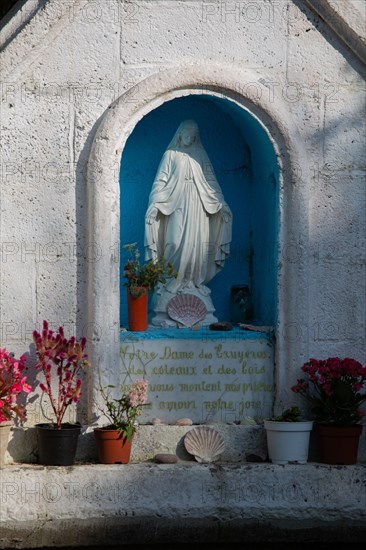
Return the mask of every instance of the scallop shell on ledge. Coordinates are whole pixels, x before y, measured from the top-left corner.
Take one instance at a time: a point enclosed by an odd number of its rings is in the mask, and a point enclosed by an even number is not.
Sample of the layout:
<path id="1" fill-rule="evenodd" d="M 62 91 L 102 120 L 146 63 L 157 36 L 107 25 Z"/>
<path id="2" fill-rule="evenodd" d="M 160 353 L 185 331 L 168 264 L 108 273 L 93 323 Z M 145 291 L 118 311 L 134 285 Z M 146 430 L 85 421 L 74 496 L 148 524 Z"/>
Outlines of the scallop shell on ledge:
<path id="1" fill-rule="evenodd" d="M 204 319 L 207 313 L 207 309 L 203 301 L 198 297 L 192 294 L 179 294 L 170 299 L 167 305 L 167 312 L 170 317 L 184 327 L 191 327 Z"/>
<path id="2" fill-rule="evenodd" d="M 188 453 L 192 454 L 199 463 L 207 463 L 214 462 L 220 454 L 222 454 L 225 448 L 224 439 L 222 435 L 212 428 L 205 426 L 199 426 L 194 428 L 187 433 L 184 439 L 184 445 Z"/>

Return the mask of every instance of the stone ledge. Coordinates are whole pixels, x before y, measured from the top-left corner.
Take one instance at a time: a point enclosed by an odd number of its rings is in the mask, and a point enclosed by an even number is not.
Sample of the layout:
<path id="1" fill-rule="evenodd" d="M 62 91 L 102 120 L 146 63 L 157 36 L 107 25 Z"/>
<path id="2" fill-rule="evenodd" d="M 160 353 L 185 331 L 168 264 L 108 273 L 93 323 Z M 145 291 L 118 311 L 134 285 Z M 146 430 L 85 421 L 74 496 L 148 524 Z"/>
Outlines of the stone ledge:
<path id="1" fill-rule="evenodd" d="M 0 492 L 1 548 L 39 548 L 43 546 L 67 546 L 109 544 L 159 542 L 239 542 L 335 540 L 348 542 L 366 540 L 366 463 L 349 466 L 333 466 L 315 463 L 280 466 L 268 463 L 256 464 L 201 464 L 190 462 L 171 465 L 147 463 L 120 465 L 85 464 L 68 467 L 47 467 L 39 465 L 10 465 L 3 468 L 0 474 Z"/>
<path id="2" fill-rule="evenodd" d="M 156 454 L 161 453 L 177 454 L 179 461 L 183 462 L 195 460 L 192 456 L 187 453 L 184 446 L 184 435 L 198 424 L 187 426 L 140 424 L 132 446 L 131 459 L 132 464 L 152 460 Z M 266 451 L 266 434 L 262 424 L 258 424 L 254 423 L 240 424 L 242 425 L 219 423 L 206 424 L 217 430 L 224 437 L 225 445 L 225 451 L 220 457 L 219 463 L 242 463 L 246 461 L 246 456 L 260 449 L 262 453 Z M 5 464 L 23 463 L 37 463 L 37 444 L 35 428 L 29 428 L 13 428 L 9 439 L 8 450 L 5 456 Z M 84 426 L 78 443 L 76 461 L 81 462 L 97 462 L 97 453 L 92 426 Z M 309 460 L 314 463 L 317 459 L 316 441 L 313 431 L 310 437 Z M 360 439 L 358 462 L 366 462 L 366 432 Z"/>
<path id="3" fill-rule="evenodd" d="M 140 425 L 136 433 L 131 452 L 131 463 L 137 463 L 153 459 L 156 453 L 170 453 L 177 454 L 178 458 L 183 461 L 195 460 L 184 448 L 184 435 L 197 425 L 184 426 L 166 425 Z M 251 453 L 257 448 L 266 448 L 266 437 L 263 427 L 257 424 L 241 425 L 216 423 L 211 426 L 224 436 L 225 444 L 225 450 L 220 458 L 220 462 L 243 462 L 247 453 Z M 37 463 L 37 447 L 36 432 L 34 428 L 21 429 L 13 428 L 9 439 L 8 450 L 5 457 L 6 464 L 19 463 Z M 92 426 L 84 426 L 79 439 L 76 459 L 80 462 L 97 462 L 97 453 Z"/>

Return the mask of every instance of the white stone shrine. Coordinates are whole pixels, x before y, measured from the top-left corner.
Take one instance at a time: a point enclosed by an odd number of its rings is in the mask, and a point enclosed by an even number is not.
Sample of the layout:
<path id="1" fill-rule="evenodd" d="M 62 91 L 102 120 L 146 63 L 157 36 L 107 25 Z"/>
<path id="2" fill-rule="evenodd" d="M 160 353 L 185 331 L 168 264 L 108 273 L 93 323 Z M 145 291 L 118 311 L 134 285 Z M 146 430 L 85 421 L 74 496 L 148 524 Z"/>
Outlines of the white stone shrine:
<path id="1" fill-rule="evenodd" d="M 300 373 L 300 366 L 311 357 L 350 356 L 365 364 L 365 280 L 365 68 L 366 60 L 364 0 L 275 0 L 249 2 L 232 0 L 27 0 L 18 2 L 1 21 L 1 94 L 0 345 L 18 356 L 26 352 L 33 363 L 32 333 L 46 318 L 54 328 L 63 324 L 66 333 L 86 337 L 93 370 L 75 414 L 83 423 L 77 466 L 69 468 L 39 467 L 33 425 L 45 418 L 38 387 L 29 406 L 27 424 L 13 429 L 0 479 L 0 548 L 152 543 L 317 541 L 358 542 L 365 539 L 366 428 L 361 435 L 358 465 L 333 467 L 315 462 L 316 448 L 312 444 L 309 464 L 280 466 L 246 462 L 247 455 L 265 447 L 262 419 L 294 403 L 304 406 L 290 390 Z M 210 320 L 229 321 L 230 287 L 245 284 L 250 288 L 257 330 L 211 331 L 208 325 L 186 328 L 150 325 L 145 334 L 131 333 L 125 327 L 125 291 L 121 269 L 121 245 L 134 239 L 143 245 L 148 198 L 161 157 L 181 120 L 197 119 L 203 143 L 232 216 L 232 242 L 223 270 L 207 282 L 213 306 Z M 98 367 L 109 384 L 129 384 L 134 378 L 146 377 L 151 385 L 149 400 L 136 435 L 131 464 L 107 467 L 96 463 L 92 429 L 99 422 L 96 374 Z M 225 437 L 226 449 L 218 465 L 198 465 L 182 449 L 182 440 L 191 426 L 174 425 L 182 417 L 213 426 Z M 156 453 L 177 453 L 179 464 L 159 465 L 152 461 Z M 151 424 L 157 416 L 164 425 Z"/>

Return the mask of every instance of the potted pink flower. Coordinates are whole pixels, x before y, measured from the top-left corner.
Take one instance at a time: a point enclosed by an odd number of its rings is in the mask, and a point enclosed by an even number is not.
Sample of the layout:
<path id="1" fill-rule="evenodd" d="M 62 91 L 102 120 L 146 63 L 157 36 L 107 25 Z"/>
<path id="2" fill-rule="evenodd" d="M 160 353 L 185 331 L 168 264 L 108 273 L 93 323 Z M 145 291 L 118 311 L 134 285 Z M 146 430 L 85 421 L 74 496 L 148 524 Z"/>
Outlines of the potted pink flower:
<path id="1" fill-rule="evenodd" d="M 104 387 L 102 386 L 99 374 L 99 390 L 106 406 L 100 409 L 103 414 L 106 418 L 107 422 L 104 426 L 94 428 L 94 433 L 96 441 L 99 462 L 107 464 L 112 463 L 128 463 L 130 458 L 132 443 L 138 424 L 137 419 L 142 413 L 142 407 L 147 403 L 148 383 L 146 380 L 142 379 L 137 380 L 132 384 L 127 392 L 121 390 L 119 395 L 112 397 L 111 392 L 116 388 L 111 385 Z"/>
<path id="2" fill-rule="evenodd" d="M 32 387 L 26 382 L 26 377 L 23 372 L 26 366 L 26 356 L 22 355 L 20 359 L 16 359 L 13 354 L 8 352 L 5 348 L 0 348 L 0 449 L 0 465 L 4 463 L 10 430 L 13 423 L 17 420 L 21 423 L 25 421 L 27 415 L 25 405 L 19 400 L 32 391 Z"/>
<path id="3" fill-rule="evenodd" d="M 307 376 L 307 380 L 303 378 L 297 379 L 297 384 L 292 387 L 292 391 L 301 395 L 310 403 L 310 409 L 314 416 L 314 420 L 318 423 L 340 427 L 348 427 L 360 424 L 365 414 L 361 409 L 361 405 L 366 401 L 366 368 L 359 362 L 350 358 L 341 359 L 337 357 L 331 357 L 324 360 L 311 359 L 301 367 L 302 372 Z"/>
<path id="4" fill-rule="evenodd" d="M 82 394 L 81 390 L 83 381 L 84 369 L 90 365 L 85 352 L 86 340 L 83 336 L 79 341 L 72 335 L 69 339 L 65 336 L 63 326 L 59 327 L 57 332 L 50 330 L 47 321 L 43 321 L 43 329 L 41 333 L 36 330 L 32 333 L 37 357 L 36 369 L 43 373 L 44 380 L 39 386 L 43 393 L 48 397 L 54 417 L 53 422 L 37 424 L 39 462 L 48 465 L 70 465 L 74 463 L 78 439 L 81 429 L 80 422 L 64 422 L 65 415 L 70 406 L 79 402 Z"/>
<path id="5" fill-rule="evenodd" d="M 355 464 L 357 461 L 359 438 L 362 431 L 362 420 L 365 414 L 361 407 L 366 400 L 366 367 L 356 360 L 351 358 L 330 357 L 323 360 L 319 360 L 312 358 L 300 368 L 307 378 L 300 378 L 291 389 L 309 402 L 318 437 L 320 462 L 335 464 Z"/>

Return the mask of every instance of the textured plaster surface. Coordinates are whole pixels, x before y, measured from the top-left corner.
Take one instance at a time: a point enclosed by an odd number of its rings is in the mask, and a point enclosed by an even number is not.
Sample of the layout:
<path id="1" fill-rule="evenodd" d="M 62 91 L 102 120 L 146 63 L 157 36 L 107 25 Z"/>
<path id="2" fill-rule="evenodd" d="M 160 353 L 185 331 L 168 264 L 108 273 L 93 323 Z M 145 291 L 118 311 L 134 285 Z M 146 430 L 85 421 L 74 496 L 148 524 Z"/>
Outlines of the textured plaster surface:
<path id="1" fill-rule="evenodd" d="M 2 53 L 1 136 L 2 169 L 1 174 L 1 341 L 17 353 L 29 348 L 31 332 L 45 317 L 91 338 L 97 332 L 99 349 L 93 357 L 107 369 L 115 369 L 118 314 L 119 277 L 117 260 L 119 215 L 117 186 L 120 156 L 125 142 L 137 121 L 146 113 L 168 99 L 206 89 L 227 96 L 249 109 L 269 131 L 283 172 L 280 199 L 280 254 L 278 270 L 279 308 L 277 338 L 279 402 L 287 398 L 288 387 L 301 363 L 310 356 L 351 355 L 364 361 L 365 237 L 364 177 L 363 168 L 365 156 L 363 118 L 358 115 L 364 108 L 364 68 L 356 56 L 338 43 L 334 31 L 308 9 L 291 2 L 265 2 L 255 9 L 233 2 L 168 1 L 119 3 L 76 1 L 72 5 L 53 0 L 36 10 L 32 1 L 24 5 L 18 34 L 13 21 L 2 30 L 2 41 L 10 40 Z"/>
<path id="2" fill-rule="evenodd" d="M 361 541 L 366 528 L 365 505 L 366 468 L 360 465 L 334 468 L 318 464 L 280 466 L 257 464 L 236 465 L 191 463 L 168 465 L 146 463 L 123 465 L 90 465 L 69 467 L 11 466 L 4 470 L 0 486 L 2 502 L 0 519 L 2 531 L 2 548 L 5 538 L 11 539 L 13 548 L 22 548 L 76 544 L 91 546 L 102 543 L 116 544 L 123 532 L 123 544 L 139 542 L 226 542 L 293 540 L 334 540 L 336 531 L 337 542 Z"/>
<path id="3" fill-rule="evenodd" d="M 18 17 L 1 30 L 1 69 L 0 200 L 1 204 L 0 315 L 0 343 L 17 355 L 28 351 L 32 365 L 31 333 L 45 319 L 78 335 L 86 334 L 94 367 L 100 366 L 113 383 L 118 381 L 119 348 L 118 323 L 119 297 L 118 246 L 119 224 L 119 164 L 125 142 L 138 121 L 147 113 L 169 99 L 203 91 L 227 97 L 249 111 L 267 131 L 276 152 L 281 173 L 279 225 L 278 322 L 276 329 L 276 407 L 293 399 L 289 389 L 299 373 L 299 366 L 310 357 L 351 356 L 365 363 L 365 311 L 366 289 L 365 256 L 365 140 L 364 113 L 365 102 L 364 65 L 359 54 L 364 49 L 364 38 L 358 38 L 356 54 L 349 47 L 329 23 L 322 21 L 306 3 L 288 1 L 255 3 L 188 0 L 173 2 L 169 0 L 119 2 L 50 0 L 44 3 L 27 2 Z M 255 472 L 256 487 L 268 475 L 268 486 L 278 487 L 282 480 L 276 475 L 304 472 L 303 485 L 309 510 L 329 509 L 329 517 L 342 521 L 342 513 L 359 522 L 361 514 L 354 490 L 363 468 L 314 468 L 314 484 L 308 470 L 241 465 L 224 473 L 229 478 Z M 1 513 L 18 515 L 22 510 L 25 532 L 33 522 L 29 544 L 38 545 L 46 521 L 45 509 L 66 527 L 73 520 L 63 515 L 70 507 L 37 506 L 1 507 Z M 107 472 L 125 472 L 136 480 L 142 471 L 158 491 L 156 472 L 168 472 L 171 494 L 177 493 L 173 477 L 181 474 L 191 488 L 196 486 L 195 475 L 211 477 L 212 467 L 186 469 L 138 465 L 128 470 L 114 467 Z M 32 484 L 57 477 L 59 470 L 10 468 L 20 483 L 24 477 Z M 341 2 L 333 3 L 348 37 L 358 36 L 359 18 L 342 13 Z M 264 493 L 260 506 L 250 505 L 248 518 L 265 519 L 277 505 Z M 94 396 L 92 380 L 84 396 L 81 414 L 87 423 L 92 421 Z M 42 410 L 38 396 L 31 405 L 27 428 L 41 418 Z M 308 493 L 325 473 L 335 491 Z M 286 500 L 273 514 L 279 519 L 295 507 Z M 91 475 L 88 467 L 64 473 L 81 480 Z M 34 457 L 32 443 L 20 443 L 28 460 Z M 118 505 L 111 513 L 124 515 L 133 524 L 133 518 Z M 238 516 L 248 511 L 238 496 Z M 101 520 L 100 529 L 106 531 L 109 520 Z M 361 450 L 364 454 L 366 432 L 362 434 Z M 143 502 L 138 499 L 140 514 L 144 515 Z M 18 528 L 11 521 L 9 535 Z M 179 501 L 170 506 L 179 513 Z M 302 518 L 301 504 L 294 508 Z"/>

